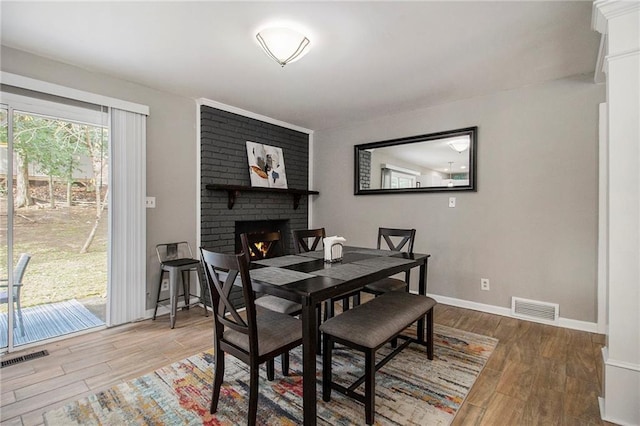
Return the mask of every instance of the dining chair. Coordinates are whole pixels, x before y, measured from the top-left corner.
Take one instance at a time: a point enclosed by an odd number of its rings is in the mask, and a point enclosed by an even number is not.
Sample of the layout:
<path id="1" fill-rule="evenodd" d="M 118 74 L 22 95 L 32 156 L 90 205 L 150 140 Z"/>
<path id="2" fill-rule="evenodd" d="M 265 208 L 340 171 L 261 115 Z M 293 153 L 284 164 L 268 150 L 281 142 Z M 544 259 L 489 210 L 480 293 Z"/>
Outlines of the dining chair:
<path id="1" fill-rule="evenodd" d="M 273 232 L 264 232 L 242 233 L 240 236 L 241 242 L 245 256 L 249 265 L 255 260 L 260 260 L 267 259 L 284 255 L 280 230 Z M 301 312 L 303 307 L 299 303 L 285 299 L 270 295 L 263 295 L 255 299 L 256 305 L 269 310 L 292 316 L 298 316 Z M 282 354 L 282 371 L 287 376 L 289 367 L 289 354 L 286 352 Z M 271 364 L 267 368 L 268 377 L 271 381 L 275 375 Z"/>
<path id="2" fill-rule="evenodd" d="M 250 378 L 249 393 L 248 425 L 255 425 L 257 412 L 259 366 L 265 362 L 273 367 L 274 358 L 302 344 L 302 330 L 301 321 L 288 315 L 266 309 L 256 305 L 249 272 L 249 262 L 244 253 L 234 255 L 217 253 L 201 248 L 201 258 L 212 300 L 214 315 L 214 348 L 215 366 L 212 397 L 210 411 L 213 415 L 217 410 L 225 368 L 225 354 L 230 354 L 248 365 Z M 239 281 L 242 287 L 242 294 L 245 310 L 244 315 L 236 308 L 230 297 L 231 291 Z"/>
<path id="3" fill-rule="evenodd" d="M 377 244 L 377 249 L 388 249 L 393 251 L 402 252 L 413 254 L 416 229 L 379 228 Z M 373 294 L 377 296 L 390 291 L 409 291 L 410 270 L 406 271 L 404 280 L 390 277 L 366 285 L 361 291 Z M 381 244 L 384 239 L 386 247 Z"/>
<path id="4" fill-rule="evenodd" d="M 4 289 L 0 291 L 0 304 L 13 302 L 15 305 L 15 311 L 18 321 L 14 321 L 14 327 L 19 324 L 21 336 L 24 336 L 24 325 L 20 301 L 21 297 L 21 289 L 23 286 L 23 280 L 26 269 L 32 255 L 26 253 L 22 253 L 19 258 L 17 263 L 13 271 L 13 295 L 9 296 L 8 284 L 0 284 L 0 288 Z M 7 279 L 2 279 L 1 282 L 7 282 Z"/>
<path id="5" fill-rule="evenodd" d="M 324 248 L 322 242 L 326 235 L 325 228 L 313 229 L 293 230 L 292 235 L 294 246 L 294 252 L 297 254 L 313 251 Z M 335 310 L 333 305 L 337 302 L 342 302 L 343 310 L 349 310 L 349 298 L 354 296 L 354 306 L 359 304 L 359 292 L 351 292 L 351 293 L 332 298 L 333 299 L 325 301 L 325 313 L 324 318 L 326 319 L 334 316 Z M 317 345 L 321 345 L 319 341 Z"/>

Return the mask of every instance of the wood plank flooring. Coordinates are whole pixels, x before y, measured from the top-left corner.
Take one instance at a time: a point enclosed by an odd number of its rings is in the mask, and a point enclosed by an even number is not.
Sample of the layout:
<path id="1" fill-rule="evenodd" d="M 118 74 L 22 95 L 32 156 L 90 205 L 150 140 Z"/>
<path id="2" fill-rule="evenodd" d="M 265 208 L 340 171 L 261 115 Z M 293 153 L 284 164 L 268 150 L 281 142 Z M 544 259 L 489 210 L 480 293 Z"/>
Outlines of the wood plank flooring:
<path id="1" fill-rule="evenodd" d="M 436 323 L 498 338 L 500 342 L 455 419 L 453 425 L 610 425 L 600 419 L 597 397 L 600 393 L 602 370 L 600 350 L 604 344 L 604 336 L 550 326 L 438 304 L 435 310 Z M 43 425 L 43 412 L 144 374 L 212 347 L 212 316 L 205 317 L 201 308 L 179 312 L 175 330 L 170 330 L 167 316 L 83 335 L 28 350 L 24 354 L 44 349 L 50 352 L 49 356 L 6 367 L 0 370 L 0 420 L 3 425 Z M 14 353 L 2 358 L 12 358 L 24 353 Z"/>

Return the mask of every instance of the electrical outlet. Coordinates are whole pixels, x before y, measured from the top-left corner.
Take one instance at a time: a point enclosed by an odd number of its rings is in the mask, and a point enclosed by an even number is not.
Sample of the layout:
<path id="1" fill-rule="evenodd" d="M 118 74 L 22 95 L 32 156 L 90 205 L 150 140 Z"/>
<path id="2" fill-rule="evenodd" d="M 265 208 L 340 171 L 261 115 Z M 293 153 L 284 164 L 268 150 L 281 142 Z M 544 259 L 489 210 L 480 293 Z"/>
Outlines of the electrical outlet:
<path id="1" fill-rule="evenodd" d="M 154 197 L 148 197 L 150 196 L 146 197 L 146 208 L 155 208 L 156 206 L 156 198 Z"/>
<path id="2" fill-rule="evenodd" d="M 456 206 L 456 198 L 454 197 L 449 197 L 449 201 L 448 206 L 450 208 L 455 208 Z"/>
<path id="3" fill-rule="evenodd" d="M 168 291 L 169 289 L 169 283 L 168 279 L 163 279 L 161 285 L 161 291 Z"/>
<path id="4" fill-rule="evenodd" d="M 490 290 L 490 282 L 488 278 L 481 278 L 481 290 L 488 291 Z"/>

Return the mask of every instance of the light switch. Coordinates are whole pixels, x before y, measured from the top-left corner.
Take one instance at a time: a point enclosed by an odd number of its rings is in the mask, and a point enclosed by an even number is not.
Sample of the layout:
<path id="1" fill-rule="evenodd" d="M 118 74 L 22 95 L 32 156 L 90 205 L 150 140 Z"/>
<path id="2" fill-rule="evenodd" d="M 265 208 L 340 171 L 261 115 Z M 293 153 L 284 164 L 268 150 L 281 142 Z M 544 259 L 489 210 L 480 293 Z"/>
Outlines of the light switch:
<path id="1" fill-rule="evenodd" d="M 448 206 L 451 208 L 455 208 L 456 206 L 456 198 L 454 197 L 449 197 L 449 202 Z"/>
<path id="2" fill-rule="evenodd" d="M 156 206 L 156 198 L 154 197 L 146 197 L 146 208 L 155 208 Z"/>

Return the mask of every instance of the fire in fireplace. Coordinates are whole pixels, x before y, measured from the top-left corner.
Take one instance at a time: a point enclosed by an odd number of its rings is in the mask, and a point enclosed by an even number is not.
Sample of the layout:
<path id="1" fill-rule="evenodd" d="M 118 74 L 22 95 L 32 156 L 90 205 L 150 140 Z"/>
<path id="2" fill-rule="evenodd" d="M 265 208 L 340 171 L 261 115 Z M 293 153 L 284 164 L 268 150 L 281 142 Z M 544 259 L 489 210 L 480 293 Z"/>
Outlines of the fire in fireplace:
<path id="1" fill-rule="evenodd" d="M 235 221 L 235 252 L 238 253 L 242 252 L 242 246 L 240 236 L 242 233 L 263 232 L 273 232 L 280 231 L 282 238 L 281 242 L 284 253 L 289 253 L 288 246 L 289 237 L 288 220 L 258 220 L 254 221 Z M 265 253 L 268 247 L 262 245 L 261 251 Z"/>

